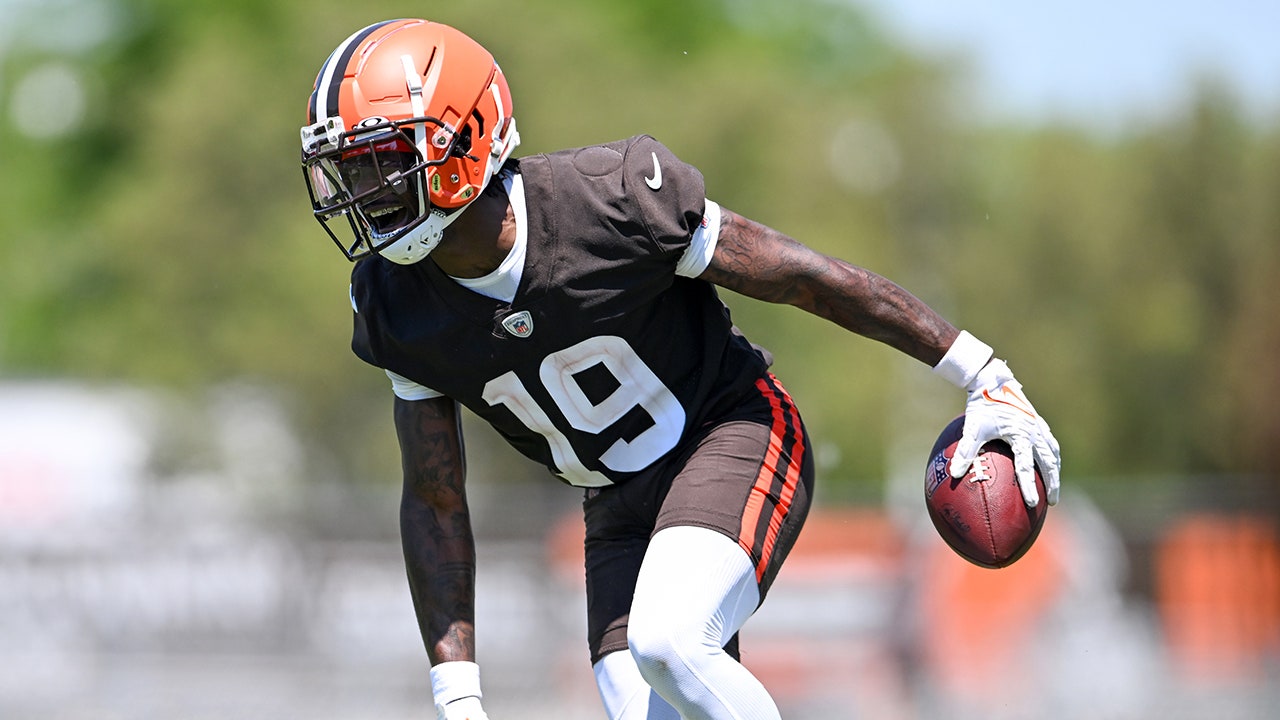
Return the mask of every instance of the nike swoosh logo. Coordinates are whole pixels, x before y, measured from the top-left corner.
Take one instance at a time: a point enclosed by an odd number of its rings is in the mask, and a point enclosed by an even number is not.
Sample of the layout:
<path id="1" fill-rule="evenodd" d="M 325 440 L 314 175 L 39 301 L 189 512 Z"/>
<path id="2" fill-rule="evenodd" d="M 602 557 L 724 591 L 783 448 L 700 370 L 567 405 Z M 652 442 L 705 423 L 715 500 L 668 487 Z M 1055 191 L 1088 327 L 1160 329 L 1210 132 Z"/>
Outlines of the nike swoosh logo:
<path id="1" fill-rule="evenodd" d="M 1017 393 L 1011 390 L 1007 387 L 1001 386 L 997 390 L 1003 397 L 995 397 L 987 390 L 983 389 L 983 395 L 988 401 L 1005 405 L 1015 409 L 1033 418 L 1037 417 L 1034 411 L 1030 409 L 1029 403 Z"/>
<path id="2" fill-rule="evenodd" d="M 654 170 L 654 177 L 645 177 L 645 182 L 652 190 L 656 191 L 660 189 L 663 181 L 662 174 L 662 170 L 655 152 L 650 154 L 652 154 Z"/>

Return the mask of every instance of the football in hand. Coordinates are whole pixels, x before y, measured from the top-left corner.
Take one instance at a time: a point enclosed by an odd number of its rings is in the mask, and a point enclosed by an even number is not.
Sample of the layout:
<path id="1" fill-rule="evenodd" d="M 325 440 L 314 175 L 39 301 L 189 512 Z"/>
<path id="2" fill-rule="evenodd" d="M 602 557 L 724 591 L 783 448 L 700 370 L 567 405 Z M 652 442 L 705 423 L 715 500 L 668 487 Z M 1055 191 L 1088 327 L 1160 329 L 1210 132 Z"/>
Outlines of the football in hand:
<path id="1" fill-rule="evenodd" d="M 988 442 L 981 450 L 976 461 L 963 478 L 951 478 L 949 466 L 963 431 L 964 415 L 949 423 L 934 443 L 925 473 L 925 501 L 929 516 L 941 537 L 952 549 L 968 561 L 986 568 L 1004 568 L 1024 555 L 1038 537 L 1045 520 L 1048 506 L 1044 484 L 1038 469 L 1035 478 L 1040 501 L 1033 509 L 1026 506 L 1017 483 L 1013 454 L 1008 444 L 999 440 Z"/>

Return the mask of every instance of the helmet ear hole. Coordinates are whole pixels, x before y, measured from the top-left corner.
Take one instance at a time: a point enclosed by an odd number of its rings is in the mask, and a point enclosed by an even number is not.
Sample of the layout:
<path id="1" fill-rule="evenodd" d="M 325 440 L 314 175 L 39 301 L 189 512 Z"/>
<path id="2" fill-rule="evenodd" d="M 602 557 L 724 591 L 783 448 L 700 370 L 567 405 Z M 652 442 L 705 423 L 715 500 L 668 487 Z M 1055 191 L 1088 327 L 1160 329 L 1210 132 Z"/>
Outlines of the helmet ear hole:
<path id="1" fill-rule="evenodd" d="M 461 157 L 468 157 L 472 146 L 472 128 L 470 122 L 461 129 L 453 148 L 451 155 Z M 483 131 L 480 136 L 483 137 Z"/>
<path id="2" fill-rule="evenodd" d="M 472 116 L 475 121 L 476 126 L 478 130 L 478 136 L 482 138 L 485 137 L 485 125 L 483 116 L 480 114 L 479 110 L 472 110 Z"/>

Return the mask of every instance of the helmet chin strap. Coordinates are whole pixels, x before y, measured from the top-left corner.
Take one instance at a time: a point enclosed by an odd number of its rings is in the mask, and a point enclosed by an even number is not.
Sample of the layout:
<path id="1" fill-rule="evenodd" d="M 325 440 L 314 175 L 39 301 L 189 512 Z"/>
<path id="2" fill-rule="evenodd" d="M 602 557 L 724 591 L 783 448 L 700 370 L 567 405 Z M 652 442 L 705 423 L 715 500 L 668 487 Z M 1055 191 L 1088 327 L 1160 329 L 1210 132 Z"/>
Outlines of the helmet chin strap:
<path id="1" fill-rule="evenodd" d="M 405 231 L 396 241 L 377 251 L 379 255 L 400 265 L 409 265 L 419 262 L 438 246 L 443 237 L 444 230 L 461 214 L 461 210 L 447 216 L 432 210 L 429 216 L 417 226 Z"/>
<path id="2" fill-rule="evenodd" d="M 415 117 L 420 118 L 425 115 L 424 84 L 416 69 L 415 61 L 411 54 L 403 54 L 401 59 L 410 96 L 411 107 Z M 415 125 L 415 143 L 419 152 L 424 160 L 429 158 L 426 124 L 420 122 Z M 419 187 L 418 198 L 419 205 L 418 212 L 420 217 L 429 211 L 429 203 L 426 186 Z M 433 63 L 428 80 L 433 94 L 438 81 L 440 63 Z"/>

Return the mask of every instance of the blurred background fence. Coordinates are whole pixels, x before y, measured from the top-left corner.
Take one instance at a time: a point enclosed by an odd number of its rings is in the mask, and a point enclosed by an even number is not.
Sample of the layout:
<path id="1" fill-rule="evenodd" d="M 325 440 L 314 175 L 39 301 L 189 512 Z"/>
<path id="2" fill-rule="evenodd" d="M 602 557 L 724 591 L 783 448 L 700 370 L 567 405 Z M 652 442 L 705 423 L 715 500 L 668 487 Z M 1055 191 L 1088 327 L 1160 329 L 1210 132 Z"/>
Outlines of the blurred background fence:
<path id="1" fill-rule="evenodd" d="M 788 718 L 1269 718 L 1280 705 L 1280 489 L 1273 455 L 1280 432 L 1280 292 L 1280 59 L 1258 49 L 1244 74 L 1201 49 L 1164 92 L 1018 111 L 984 71 L 985 53 L 899 30 L 905 14 L 955 13 L 908 2 L 696 0 L 623 3 L 473 0 L 440 7 L 376 0 L 359 4 L 190 0 L 0 0 L 0 596 L 0 718 L 385 718 L 429 716 L 426 663 L 412 618 L 395 534 L 399 468 L 385 378 L 349 355 L 348 268 L 310 218 L 297 163 L 297 130 L 316 69 L 347 33 L 379 18 L 434 13 L 490 46 L 512 82 L 526 154 L 650 132 L 702 169 L 714 200 L 899 281 L 1006 355 L 1064 446 L 1064 494 L 1034 552 L 1009 571 L 979 572 L 950 557 L 922 518 L 920 467 L 936 433 L 962 406 L 958 393 L 909 360 L 802 314 L 724 294 L 740 326 L 777 356 L 776 369 L 805 410 L 820 469 L 819 509 L 769 601 L 744 635 L 745 660 L 775 687 Z M 584 649 L 577 496 L 511 453 L 468 417 L 472 491 L 481 541 L 481 653 L 494 717 L 599 717 Z M 1027 41 L 1010 63 L 1103 69 L 1084 82 L 1108 88 L 1132 58 L 1148 58 L 1187 7 L 1140 2 L 1107 13 L 1073 44 L 1063 7 L 973 12 Z M 1235 51 L 1280 20 L 1273 9 L 1203 8 L 1204 31 L 1236 22 Z"/>

